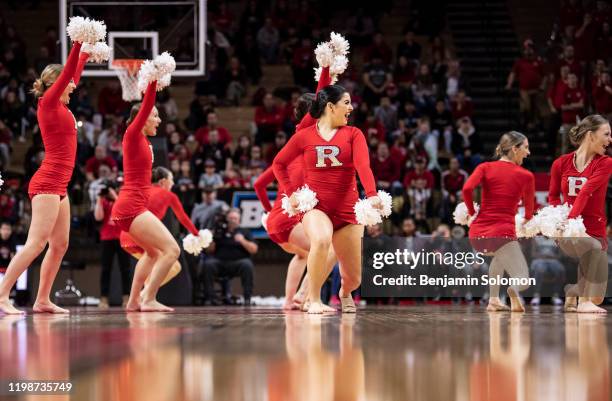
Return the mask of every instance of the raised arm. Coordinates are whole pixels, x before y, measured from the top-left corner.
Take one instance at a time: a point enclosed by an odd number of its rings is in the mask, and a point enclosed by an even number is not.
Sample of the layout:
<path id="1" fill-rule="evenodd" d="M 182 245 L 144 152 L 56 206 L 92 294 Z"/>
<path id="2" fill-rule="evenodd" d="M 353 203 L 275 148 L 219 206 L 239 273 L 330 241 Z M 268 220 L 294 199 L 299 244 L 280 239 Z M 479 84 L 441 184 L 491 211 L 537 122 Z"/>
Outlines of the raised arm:
<path id="1" fill-rule="evenodd" d="M 79 42 L 74 42 L 67 60 L 62 71 L 56 80 L 45 93 L 44 96 L 45 102 L 54 102 L 59 101 L 60 96 L 73 78 L 77 68 L 80 51 L 82 44 Z"/>
<path id="2" fill-rule="evenodd" d="M 321 71 L 321 75 L 320 75 L 316 91 L 317 94 L 321 89 L 331 84 L 330 67 L 323 67 Z M 311 113 L 306 113 L 302 119 L 296 127 L 296 132 L 304 128 L 314 125 L 317 121 L 309 114 Z"/>
<path id="3" fill-rule="evenodd" d="M 171 192 L 170 193 L 170 206 L 179 221 L 190 233 L 194 235 L 198 235 L 198 231 L 194 224 L 186 213 L 177 195 Z"/>
<path id="4" fill-rule="evenodd" d="M 377 196 L 375 179 L 370 166 L 369 151 L 364 134 L 359 129 L 355 129 L 352 142 L 352 160 L 361 182 L 366 192 L 367 197 Z"/>
<path id="5" fill-rule="evenodd" d="M 126 132 L 126 136 L 140 135 L 143 128 L 153 108 L 155 103 L 156 93 L 156 80 L 148 84 L 143 101 L 141 105 L 140 109 L 137 114 L 133 121 L 129 125 Z"/>
<path id="6" fill-rule="evenodd" d="M 535 207 L 535 179 L 534 174 L 530 172 L 524 184 L 523 191 L 522 201 L 525 208 L 525 219 L 530 220 L 533 216 L 534 211 Z"/>
<path id="7" fill-rule="evenodd" d="M 581 215 L 589 199 L 596 190 L 603 186 L 607 186 L 608 183 L 612 174 L 612 158 L 606 156 L 606 160 L 599 164 L 593 174 L 589 177 L 587 182 L 581 189 L 573 204 L 570 212 L 568 218 L 575 218 Z"/>
<path id="8" fill-rule="evenodd" d="M 483 164 L 480 164 L 469 177 L 463 187 L 462 192 L 464 201 L 467 208 L 470 216 L 472 216 L 475 214 L 475 210 L 473 202 L 473 192 L 476 187 L 480 184 L 484 175 L 484 169 Z"/>
<path id="9" fill-rule="evenodd" d="M 557 206 L 561 204 L 561 164 L 559 159 L 556 159 L 551 168 L 551 175 L 549 184 L 548 203 L 553 206 Z"/>
<path id="10" fill-rule="evenodd" d="M 266 211 L 266 212 L 270 212 L 272 209 L 266 189 L 269 184 L 274 181 L 274 172 L 272 167 L 268 167 L 258 178 L 255 182 L 253 186 L 257 196 Z"/>
<path id="11" fill-rule="evenodd" d="M 78 85 L 80 81 L 81 75 L 85 65 L 88 60 L 89 56 L 89 53 L 85 52 L 80 52 L 77 67 L 73 76 L 73 80 L 76 86 L 77 85 Z"/>
<path id="12" fill-rule="evenodd" d="M 290 138 L 286 145 L 282 148 L 275 158 L 272 165 L 273 171 L 276 178 L 280 184 L 284 189 L 286 194 L 290 195 L 298 189 L 296 183 L 292 183 L 288 171 L 288 167 L 291 162 L 298 157 L 302 157 L 303 150 L 302 143 L 302 135 L 298 134 Z"/>

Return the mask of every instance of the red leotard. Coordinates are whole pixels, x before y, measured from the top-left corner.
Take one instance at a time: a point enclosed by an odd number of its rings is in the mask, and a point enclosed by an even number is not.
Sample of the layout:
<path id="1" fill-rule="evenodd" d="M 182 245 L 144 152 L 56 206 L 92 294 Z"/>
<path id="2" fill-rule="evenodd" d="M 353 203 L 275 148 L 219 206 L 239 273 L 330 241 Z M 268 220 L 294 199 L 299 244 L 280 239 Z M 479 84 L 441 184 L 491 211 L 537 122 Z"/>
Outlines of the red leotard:
<path id="1" fill-rule="evenodd" d="M 254 184 L 254 189 L 265 210 L 270 213 L 267 222 L 267 231 L 270 239 L 279 244 L 285 243 L 289 241 L 289 236 L 292 230 L 300 221 L 301 217 L 297 216 L 290 217 L 284 213 L 281 206 L 280 195 L 285 192 L 281 184 L 279 185 L 277 193 L 277 200 L 272 208 L 265 188 L 275 179 L 272 167 L 268 167 L 258 178 Z M 298 157 L 291 163 L 287 167 L 289 172 L 290 180 L 298 186 L 302 185 L 304 181 L 304 176 L 302 158 Z M 317 93 L 323 88 L 331 83 L 331 78 L 329 74 L 329 66 L 322 69 L 317 88 Z M 304 128 L 315 125 L 316 121 L 308 112 L 296 127 L 296 132 Z"/>
<path id="2" fill-rule="evenodd" d="M 72 47 L 70 54 L 62 71 L 54 83 L 49 87 L 38 101 L 37 117 L 45 150 L 45 157 L 41 165 L 30 181 L 28 191 L 30 198 L 38 194 L 54 194 L 65 198 L 67 187 L 71 178 L 75 163 L 77 146 L 76 120 L 67 106 L 60 101 L 60 97 L 72 79 L 76 83 L 78 83 L 84 65 L 89 55 L 83 52 L 79 58 L 81 43 L 75 42 Z"/>
<path id="3" fill-rule="evenodd" d="M 331 220 L 335 230 L 339 229 L 348 224 L 357 224 L 353 208 L 358 199 L 355 171 L 356 170 L 369 198 L 376 195 L 375 181 L 370 166 L 369 153 L 365 138 L 362 132 L 358 128 L 347 126 L 340 127 L 329 141 L 324 140 L 319 134 L 315 124 L 296 133 L 281 150 L 274 160 L 273 167 L 275 175 L 287 194 L 291 194 L 297 189 L 297 185 L 291 181 L 288 168 L 289 164 L 298 157 L 303 157 L 305 176 L 305 182 L 317 195 L 319 201 L 316 208 L 326 213 Z"/>
<path id="4" fill-rule="evenodd" d="M 123 139 L 124 169 L 124 184 L 114 205 L 111 218 L 120 226 L 123 231 L 128 231 L 134 218 L 146 211 L 151 187 L 153 152 L 148 139 L 142 132 L 145 124 L 155 104 L 156 90 L 156 81 L 148 84 L 142 104 L 138 113 L 127 129 Z"/>
<path id="5" fill-rule="evenodd" d="M 605 209 L 605 202 L 608 183 L 612 172 L 612 157 L 596 155 L 581 173 L 577 170 L 574 163 L 575 151 L 561 156 L 555 160 L 552 166 L 548 200 L 550 204 L 557 205 L 562 204 L 560 194 L 564 195 L 562 200 L 572 206 L 569 218 L 574 218 L 582 216 L 587 233 L 592 237 L 600 239 L 607 248 L 606 233 L 607 219 Z"/>
<path id="6" fill-rule="evenodd" d="M 511 162 L 499 161 L 481 163 L 468 179 L 462 190 L 465 203 L 471 216 L 475 213 L 473 201 L 473 191 L 480 184 L 482 188 L 482 192 L 480 210 L 474 222 L 470 225 L 468 237 L 476 239 L 480 238 L 501 239 L 516 239 L 515 218 L 519 203 L 522 199 L 525 209 L 525 217 L 528 221 L 533 217 L 535 198 L 535 179 L 533 173 Z M 492 252 L 495 247 L 489 247 Z M 502 241 L 499 245 L 504 245 Z"/>
<path id="7" fill-rule="evenodd" d="M 185 212 L 179 199 L 176 194 L 157 185 L 153 185 L 150 191 L 150 195 L 147 207 L 160 221 L 166 215 L 168 208 L 171 208 L 179 221 L 191 234 L 198 235 L 198 231 L 190 219 Z M 129 249 L 131 253 L 143 253 L 142 249 L 136 243 L 127 232 L 122 231 L 120 237 L 121 248 Z"/>

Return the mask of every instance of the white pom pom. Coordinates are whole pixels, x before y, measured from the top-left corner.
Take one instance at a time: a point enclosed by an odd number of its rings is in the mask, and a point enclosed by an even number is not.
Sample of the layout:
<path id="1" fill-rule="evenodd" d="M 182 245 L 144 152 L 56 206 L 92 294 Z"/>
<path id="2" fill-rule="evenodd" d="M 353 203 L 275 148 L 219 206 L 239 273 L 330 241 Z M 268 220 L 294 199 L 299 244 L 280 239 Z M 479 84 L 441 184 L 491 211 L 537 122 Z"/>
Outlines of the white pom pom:
<path id="1" fill-rule="evenodd" d="M 149 84 L 151 82 L 156 81 L 158 77 L 157 72 L 155 66 L 151 60 L 145 60 L 142 64 L 139 70 L 138 75 L 138 88 L 139 92 L 144 92 Z"/>
<path id="2" fill-rule="evenodd" d="M 209 247 L 213 239 L 212 234 L 209 229 L 200 230 L 198 235 L 188 234 L 183 240 L 183 247 L 185 251 L 189 253 L 197 256 L 201 253 L 203 249 Z"/>
<path id="3" fill-rule="evenodd" d="M 174 57 L 167 52 L 163 52 L 154 59 L 154 63 L 158 71 L 160 76 L 166 75 L 167 74 L 171 74 L 175 71 L 176 67 L 176 63 Z"/>
<path id="4" fill-rule="evenodd" d="M 267 232 L 267 221 L 270 213 L 266 212 L 262 214 L 261 219 L 261 224 Z"/>
<path id="5" fill-rule="evenodd" d="M 557 206 L 548 206 L 539 210 L 535 218 L 540 231 L 545 237 L 554 238 L 561 237 L 569 214 L 570 209 L 568 204 Z"/>
<path id="6" fill-rule="evenodd" d="M 157 81 L 157 85 L 156 86 L 158 91 L 162 90 L 170 84 L 171 74 L 176 69 L 176 64 L 174 59 L 168 52 L 164 52 L 153 60 L 146 60 L 141 66 L 138 75 L 138 88 L 140 92 L 144 92 L 150 82 Z"/>
<path id="7" fill-rule="evenodd" d="M 309 188 L 308 185 L 305 185 L 297 191 L 296 191 L 295 195 L 298 202 L 297 210 L 302 213 L 304 213 L 311 210 L 317 205 L 318 201 L 317 196 L 316 198 L 316 193 Z"/>
<path id="8" fill-rule="evenodd" d="M 524 222 L 525 219 L 523 215 L 519 214 L 516 214 L 515 219 L 515 224 L 516 234 L 518 238 L 532 238 L 536 236 L 539 232 L 539 225 L 537 219 L 533 218 L 526 222 Z"/>
<path id="9" fill-rule="evenodd" d="M 161 91 L 170 85 L 171 81 L 171 75 L 169 74 L 165 74 L 159 78 L 157 82 L 156 89 L 157 91 Z"/>
<path id="10" fill-rule="evenodd" d="M 316 67 L 318 68 L 314 68 L 314 77 L 316 82 L 320 82 L 319 81 L 321 77 L 322 69 L 322 67 Z"/>
<path id="11" fill-rule="evenodd" d="M 370 199 L 359 199 L 354 206 L 355 213 L 357 222 L 362 225 L 368 226 L 372 226 L 381 223 L 382 221 L 381 213 L 371 205 Z"/>
<path id="12" fill-rule="evenodd" d="M 104 23 L 105 22 L 92 20 L 88 18 L 84 18 L 79 16 L 71 17 L 68 25 L 66 29 L 67 33 L 73 42 L 89 43 L 93 44 L 106 38 L 106 27 Z"/>
<path id="13" fill-rule="evenodd" d="M 467 207 L 463 201 L 457 205 L 453 214 L 454 222 L 459 225 L 465 225 L 470 226 L 475 219 L 478 214 L 479 209 L 479 205 L 477 204 L 474 205 L 475 210 L 475 214 L 472 216 L 469 215 Z"/>
<path id="14" fill-rule="evenodd" d="M 297 211 L 294 207 L 293 208 L 290 202 L 290 197 L 289 197 L 285 194 L 283 194 L 283 196 L 281 200 L 281 206 L 283 210 L 283 213 L 287 214 L 290 217 L 292 217 L 299 213 Z"/>
<path id="15" fill-rule="evenodd" d="M 281 205 L 284 212 L 286 214 L 290 217 L 292 217 L 298 214 L 306 212 L 313 209 L 317 205 L 318 201 L 316 197 L 316 193 L 309 188 L 307 184 L 294 192 L 295 197 L 298 202 L 297 208 L 293 208 L 290 202 L 290 198 L 285 194 L 281 200 L 282 204 Z"/>
<path id="16" fill-rule="evenodd" d="M 95 63 L 100 63 L 104 62 L 108 60 L 112 49 L 104 42 L 98 42 L 93 45 L 89 43 L 84 43 L 81 49 L 82 52 L 89 54 L 88 62 Z"/>
<path id="17" fill-rule="evenodd" d="M 186 252 L 195 255 L 199 254 L 198 250 L 197 249 L 197 237 L 192 234 L 189 234 L 183 238 L 183 247 Z"/>
<path id="18" fill-rule="evenodd" d="M 587 237 L 586 229 L 584 225 L 582 217 L 576 217 L 578 218 L 568 219 L 567 221 L 562 234 L 566 238 L 572 238 Z"/>
<path id="19" fill-rule="evenodd" d="M 342 55 L 339 55 L 334 57 L 333 61 L 330 67 L 330 75 L 333 76 L 337 76 L 342 74 L 347 69 L 348 65 L 348 61 L 347 57 Z"/>
<path id="20" fill-rule="evenodd" d="M 198 243 L 201 248 L 204 249 L 209 247 L 213 240 L 213 236 L 211 231 L 207 229 L 203 229 L 205 230 L 200 230 L 198 236 Z"/>
<path id="21" fill-rule="evenodd" d="M 383 208 L 381 212 L 382 217 L 388 217 L 391 215 L 392 211 L 392 199 L 391 195 L 387 192 L 382 190 L 379 190 L 377 194 L 381 201 Z"/>
<path id="22" fill-rule="evenodd" d="M 334 53 L 332 48 L 329 42 L 325 42 L 318 45 L 315 50 L 315 56 L 318 63 L 320 67 L 327 67 L 331 66 L 334 59 Z"/>
<path id="23" fill-rule="evenodd" d="M 343 35 L 335 32 L 332 32 L 330 36 L 331 38 L 329 42 L 333 50 L 336 55 L 341 55 L 345 56 L 349 51 L 350 46 L 349 41 L 345 39 Z"/>
<path id="24" fill-rule="evenodd" d="M 0 173 L 0 187 L 2 187 L 4 183 L 4 179 L 3 181 L 2 176 Z"/>

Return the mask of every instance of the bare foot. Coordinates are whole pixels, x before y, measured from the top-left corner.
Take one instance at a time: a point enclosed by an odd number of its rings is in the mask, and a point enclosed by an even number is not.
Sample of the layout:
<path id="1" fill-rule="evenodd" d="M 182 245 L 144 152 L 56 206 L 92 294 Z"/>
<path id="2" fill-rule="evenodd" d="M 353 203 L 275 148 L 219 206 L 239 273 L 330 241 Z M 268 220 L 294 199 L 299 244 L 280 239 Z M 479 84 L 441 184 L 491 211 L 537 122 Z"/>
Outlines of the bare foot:
<path id="1" fill-rule="evenodd" d="M 602 314 L 607 313 L 607 310 L 596 305 L 590 301 L 586 301 L 588 302 L 580 302 L 578 305 L 576 312 L 579 313 L 600 313 Z"/>
<path id="2" fill-rule="evenodd" d="M 33 312 L 36 313 L 42 313 L 63 314 L 68 314 L 71 312 L 68 310 L 60 307 L 56 305 L 51 302 L 46 302 L 44 303 L 35 303 L 33 307 Z"/>
<path id="3" fill-rule="evenodd" d="M 283 305 L 282 310 L 287 311 L 295 310 L 299 310 L 300 308 L 300 306 L 295 304 L 290 301 L 287 301 L 287 299 Z"/>
<path id="4" fill-rule="evenodd" d="M 153 301 L 142 302 L 140 306 L 140 311 L 143 312 L 172 312 L 175 310 L 174 309 L 164 305 L 155 300 L 151 300 Z"/>
<path id="5" fill-rule="evenodd" d="M 578 303 L 577 301 L 577 297 L 571 296 L 569 296 L 565 298 L 564 309 L 565 312 L 572 313 L 576 312 Z"/>
<path id="6" fill-rule="evenodd" d="M 515 289 L 511 288 L 507 288 L 507 292 L 510 298 L 511 304 L 511 312 L 525 312 L 525 308 L 523 304 L 521 299 Z"/>
<path id="7" fill-rule="evenodd" d="M 308 312 L 308 310 L 310 306 L 310 301 L 307 300 L 301 305 L 300 310 L 303 312 Z"/>
<path id="8" fill-rule="evenodd" d="M 320 302 L 311 302 L 308 308 L 307 312 L 310 314 L 320 314 L 328 312 L 336 312 L 336 310 Z"/>
<path id="9" fill-rule="evenodd" d="M 125 307 L 125 310 L 128 312 L 136 312 L 140 311 L 140 303 L 136 301 L 135 302 L 131 302 L 129 300 Z"/>
<path id="10" fill-rule="evenodd" d="M 356 313 L 357 309 L 352 296 L 350 295 L 347 297 L 340 297 L 341 307 L 342 314 L 343 313 Z"/>
<path id="11" fill-rule="evenodd" d="M 98 307 L 100 309 L 105 310 L 109 308 L 109 305 L 108 298 L 104 297 L 101 297 Z"/>
<path id="12" fill-rule="evenodd" d="M 17 309 L 13 306 L 9 300 L 4 300 L 6 301 L 0 301 L 0 312 L 1 312 L 7 315 L 24 315 L 25 313 L 26 312 Z"/>
<path id="13" fill-rule="evenodd" d="M 488 305 L 486 309 L 488 312 L 496 312 L 509 311 L 510 309 L 508 306 L 501 302 L 501 300 L 497 297 L 493 297 L 489 299 L 489 301 Z"/>
<path id="14" fill-rule="evenodd" d="M 598 305 L 599 305 L 604 302 L 604 297 L 600 296 L 596 296 L 594 297 L 590 297 L 590 300 L 593 304 Z"/>

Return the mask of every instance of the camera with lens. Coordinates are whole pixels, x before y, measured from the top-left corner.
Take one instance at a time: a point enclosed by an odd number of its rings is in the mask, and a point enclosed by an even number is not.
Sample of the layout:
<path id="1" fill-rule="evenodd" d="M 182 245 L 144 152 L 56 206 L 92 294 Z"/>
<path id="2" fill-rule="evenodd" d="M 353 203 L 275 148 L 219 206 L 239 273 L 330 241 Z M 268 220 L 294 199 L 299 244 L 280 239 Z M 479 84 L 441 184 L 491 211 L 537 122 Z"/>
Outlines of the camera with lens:
<path id="1" fill-rule="evenodd" d="M 119 187 L 118 183 L 116 181 L 108 179 L 105 179 L 101 184 L 101 188 L 99 192 L 99 196 L 107 198 L 109 197 L 109 189 L 113 188 L 112 189 L 116 191 Z"/>
<path id="2" fill-rule="evenodd" d="M 226 211 L 220 210 L 214 217 L 214 221 L 212 226 L 213 236 L 214 238 L 218 238 L 222 237 L 227 233 L 228 229 L 228 223 L 226 217 Z"/>

